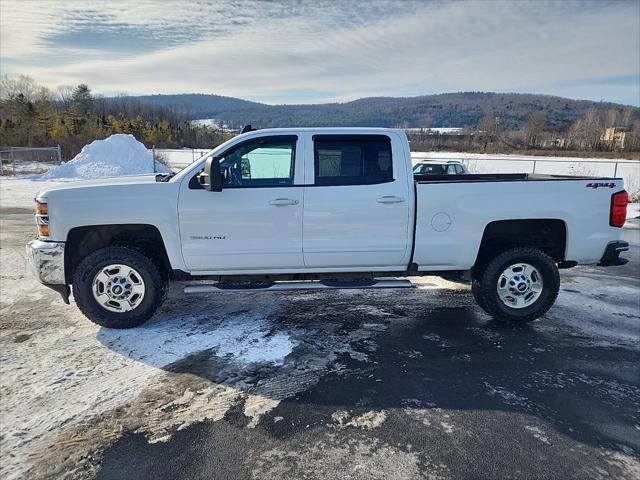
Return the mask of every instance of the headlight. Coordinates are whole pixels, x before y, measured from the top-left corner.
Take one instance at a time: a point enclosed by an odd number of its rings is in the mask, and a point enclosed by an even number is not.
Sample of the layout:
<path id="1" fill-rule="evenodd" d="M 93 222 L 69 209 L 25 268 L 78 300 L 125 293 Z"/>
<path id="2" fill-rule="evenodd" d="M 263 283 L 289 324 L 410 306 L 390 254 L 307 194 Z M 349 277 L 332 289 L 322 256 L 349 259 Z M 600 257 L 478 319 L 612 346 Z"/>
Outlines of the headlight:
<path id="1" fill-rule="evenodd" d="M 49 237 L 49 224 L 48 207 L 48 203 L 46 199 L 37 199 L 36 202 L 36 215 L 35 215 L 38 233 L 39 237 Z"/>

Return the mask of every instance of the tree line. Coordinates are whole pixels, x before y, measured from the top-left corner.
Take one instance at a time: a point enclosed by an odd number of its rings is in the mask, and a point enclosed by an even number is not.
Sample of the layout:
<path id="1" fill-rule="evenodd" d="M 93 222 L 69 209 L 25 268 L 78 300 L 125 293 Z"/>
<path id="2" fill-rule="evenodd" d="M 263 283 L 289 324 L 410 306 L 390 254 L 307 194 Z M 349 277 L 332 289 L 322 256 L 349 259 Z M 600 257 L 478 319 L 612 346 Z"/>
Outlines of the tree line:
<path id="1" fill-rule="evenodd" d="M 637 154 L 640 150 L 640 120 L 635 109 L 631 107 L 625 108 L 611 107 L 603 111 L 592 107 L 576 120 L 565 128 L 559 128 L 548 123 L 544 110 L 534 110 L 527 115 L 526 120 L 520 128 L 506 128 L 501 122 L 500 116 L 489 113 L 484 116 L 477 127 L 458 131 L 453 134 L 439 134 L 427 128 L 410 130 L 409 134 L 413 151 L 448 150 L 476 151 L 494 153 L 516 151 L 534 150 L 542 153 L 546 151 L 559 152 L 612 152 Z"/>
<path id="2" fill-rule="evenodd" d="M 5 76 L 0 79 L 0 145 L 37 147 L 60 145 L 63 158 L 72 159 L 87 143 L 119 133 L 131 134 L 148 147 L 167 148 L 211 148 L 231 138 L 229 134 L 208 126 L 192 124 L 189 110 L 145 103 L 131 97 L 119 96 L 109 98 L 93 94 L 87 85 L 65 86 L 52 90 L 38 84 L 29 77 L 10 78 Z"/>
<path id="3" fill-rule="evenodd" d="M 368 98 L 342 104 L 295 105 L 268 105 L 227 97 L 200 94 L 105 97 L 93 94 L 87 85 L 63 86 L 53 90 L 43 87 L 28 77 L 0 78 L 0 146 L 61 146 L 64 159 L 72 158 L 87 143 L 117 133 L 132 134 L 148 147 L 167 148 L 213 148 L 232 136 L 219 128 L 193 123 L 192 118 L 201 118 L 204 113 L 237 127 L 250 123 L 257 127 L 284 126 L 392 126 L 409 129 L 412 150 L 444 150 L 501 152 L 519 150 L 605 152 L 609 151 L 640 152 L 640 112 L 638 108 L 600 102 L 579 101 L 541 95 L 466 92 L 407 98 Z M 429 126 L 453 126 L 466 128 L 456 134 L 433 134 Z M 619 127 L 614 139 L 607 139 L 605 133 L 612 127 Z"/>

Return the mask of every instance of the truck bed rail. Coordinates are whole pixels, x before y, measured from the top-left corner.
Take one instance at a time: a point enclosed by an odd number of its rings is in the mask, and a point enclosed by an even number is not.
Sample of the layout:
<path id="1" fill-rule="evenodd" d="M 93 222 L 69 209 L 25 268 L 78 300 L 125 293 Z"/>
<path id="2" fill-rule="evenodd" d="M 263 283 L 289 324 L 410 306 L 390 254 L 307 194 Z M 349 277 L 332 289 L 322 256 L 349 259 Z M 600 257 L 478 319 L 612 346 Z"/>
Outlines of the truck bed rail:
<path id="1" fill-rule="evenodd" d="M 600 181 L 623 180 L 620 178 L 612 178 L 581 176 L 555 175 L 516 173 L 504 173 L 500 174 L 472 174 L 444 175 L 434 175 L 414 174 L 414 181 L 419 184 L 434 183 L 458 183 L 481 182 L 498 182 L 521 181 L 551 181 L 574 180 L 591 180 Z"/>

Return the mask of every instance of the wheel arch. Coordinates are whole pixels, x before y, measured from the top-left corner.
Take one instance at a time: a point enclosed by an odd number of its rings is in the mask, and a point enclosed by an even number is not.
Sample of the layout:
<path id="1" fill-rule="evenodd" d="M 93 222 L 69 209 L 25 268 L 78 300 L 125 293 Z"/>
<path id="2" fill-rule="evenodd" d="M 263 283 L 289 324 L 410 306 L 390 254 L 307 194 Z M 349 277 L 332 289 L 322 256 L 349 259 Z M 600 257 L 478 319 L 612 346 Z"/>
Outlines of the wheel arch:
<path id="1" fill-rule="evenodd" d="M 149 257 L 159 268 L 163 276 L 167 278 L 171 276 L 172 269 L 162 236 L 159 230 L 156 226 L 148 224 L 110 224 L 106 225 L 91 225 L 76 227 L 69 231 L 65 247 L 65 278 L 67 285 L 71 283 L 76 270 L 83 258 L 101 248 L 112 246 L 123 246 L 131 248 Z"/>
<path id="2" fill-rule="evenodd" d="M 567 229 L 566 224 L 562 219 L 515 219 L 494 221 L 487 224 L 484 230 L 476 259 L 472 268 L 472 273 L 477 273 L 487 266 L 493 257 L 501 252 L 514 247 L 534 247 L 539 249 L 559 263 L 565 260 L 567 244 Z"/>

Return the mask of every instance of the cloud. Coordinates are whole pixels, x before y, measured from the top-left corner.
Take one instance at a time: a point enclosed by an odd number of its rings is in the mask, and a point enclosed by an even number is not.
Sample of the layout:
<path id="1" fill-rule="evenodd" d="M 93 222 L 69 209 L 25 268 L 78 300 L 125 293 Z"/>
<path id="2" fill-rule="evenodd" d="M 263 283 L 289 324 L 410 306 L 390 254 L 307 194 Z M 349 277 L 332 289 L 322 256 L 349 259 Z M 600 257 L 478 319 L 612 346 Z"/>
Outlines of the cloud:
<path id="1" fill-rule="evenodd" d="M 620 83 L 616 78 L 638 78 L 640 71 L 638 3 L 452 2 L 285 3 L 251 2 L 242 4 L 204 3 L 189 9 L 168 1 L 151 8 L 143 2 L 126 4 L 115 2 L 111 5 L 92 4 L 79 11 L 77 3 L 60 3 L 54 11 L 69 27 L 63 36 L 50 27 L 44 14 L 20 11 L 7 15 L 2 7 L 2 38 L 5 42 L 5 22 L 21 37 L 2 48 L 4 74 L 26 73 L 49 85 L 87 83 L 96 91 L 143 93 L 204 92 L 285 103 L 352 99 L 372 95 L 415 95 L 459 90 L 526 91 L 639 104 L 640 98 L 633 82 Z M 20 32 L 19 23 L 31 17 L 31 36 Z"/>

